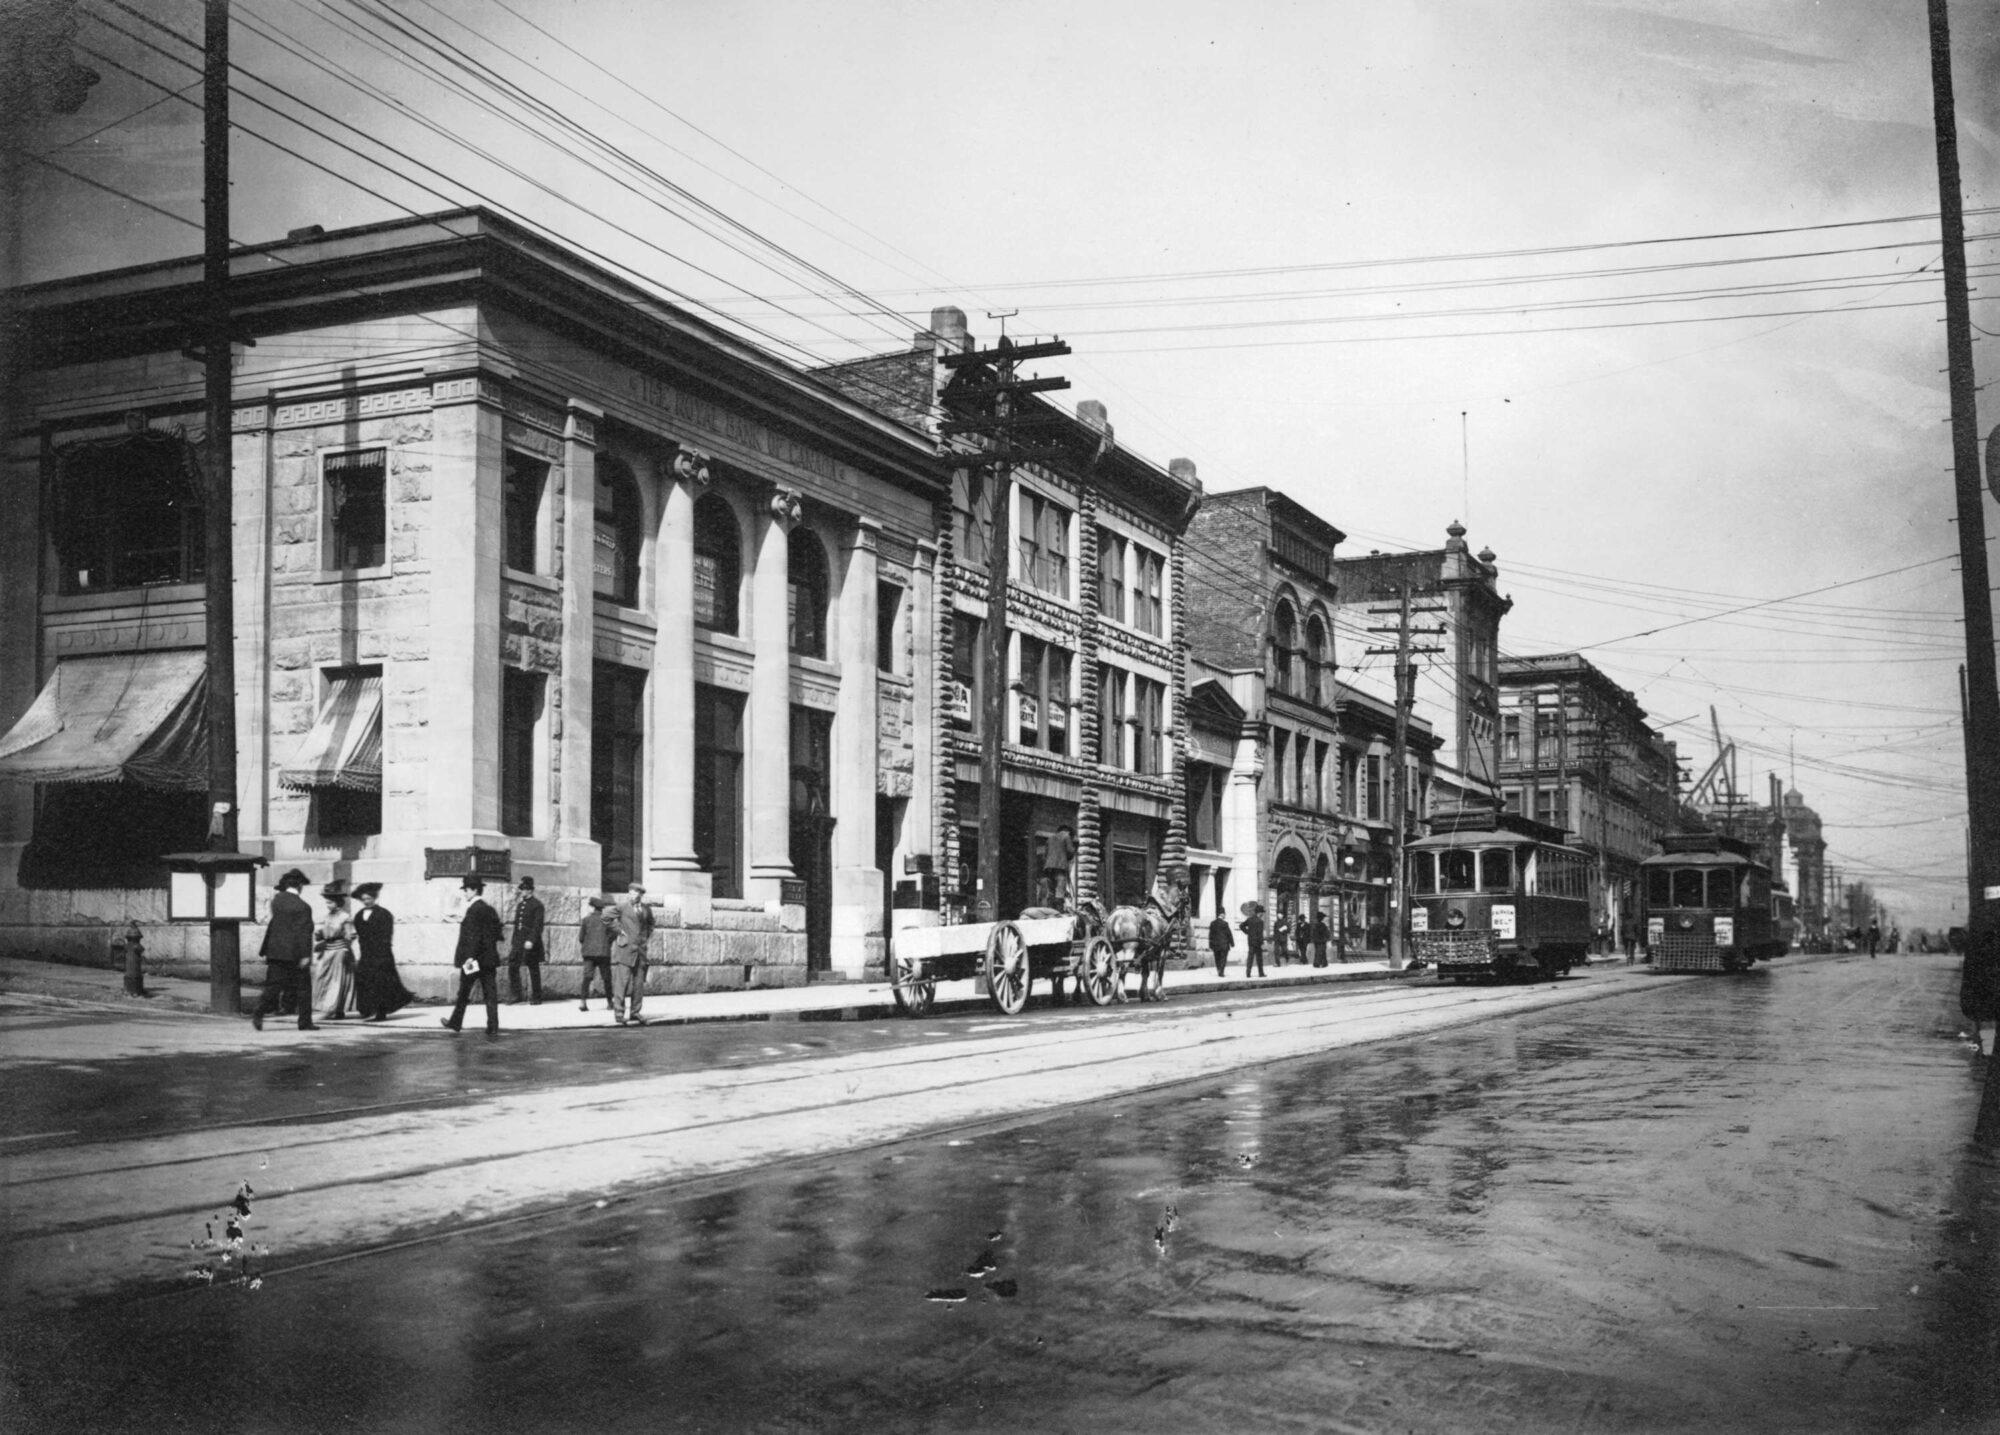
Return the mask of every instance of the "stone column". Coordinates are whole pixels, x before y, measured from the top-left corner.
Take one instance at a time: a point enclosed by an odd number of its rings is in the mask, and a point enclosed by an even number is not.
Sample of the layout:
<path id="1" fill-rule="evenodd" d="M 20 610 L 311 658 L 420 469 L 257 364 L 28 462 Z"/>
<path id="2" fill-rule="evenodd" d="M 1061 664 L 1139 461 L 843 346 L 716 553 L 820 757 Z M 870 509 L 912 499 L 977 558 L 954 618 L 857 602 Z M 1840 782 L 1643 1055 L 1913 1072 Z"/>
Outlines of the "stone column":
<path id="1" fill-rule="evenodd" d="M 666 468 L 655 560 L 655 615 L 657 624 L 653 666 L 648 685 L 649 788 L 646 807 L 648 887 L 657 893 L 664 910 L 679 912 L 684 923 L 706 927 L 711 919 L 712 879 L 696 860 L 693 832 L 695 750 L 693 717 L 694 679 L 694 504 L 710 482 L 709 455 L 682 445 Z"/>
<path id="2" fill-rule="evenodd" d="M 771 494 L 766 512 L 759 515 L 751 589 L 753 661 L 747 718 L 746 753 L 749 851 L 745 898 L 775 911 L 782 900 L 782 884 L 795 876 L 790 860 L 790 662 L 788 620 L 789 531 L 799 519 L 800 499 L 795 491 L 780 487 Z"/>
<path id="3" fill-rule="evenodd" d="M 270 407 L 263 404 L 236 408 L 232 448 L 233 564 L 233 608 L 238 756 L 237 786 L 239 849 L 269 854 L 269 793 L 273 782 L 270 763 L 271 634 L 270 629 Z"/>
<path id="4" fill-rule="evenodd" d="M 831 795 L 833 817 L 833 899 L 830 965 L 834 972 L 859 980 L 864 975 L 872 954 L 881 965 L 883 877 L 876 865 L 877 772 L 879 768 L 879 691 L 877 642 L 878 522 L 862 517 L 847 549 L 840 591 L 837 630 L 841 676 L 833 729 Z"/>

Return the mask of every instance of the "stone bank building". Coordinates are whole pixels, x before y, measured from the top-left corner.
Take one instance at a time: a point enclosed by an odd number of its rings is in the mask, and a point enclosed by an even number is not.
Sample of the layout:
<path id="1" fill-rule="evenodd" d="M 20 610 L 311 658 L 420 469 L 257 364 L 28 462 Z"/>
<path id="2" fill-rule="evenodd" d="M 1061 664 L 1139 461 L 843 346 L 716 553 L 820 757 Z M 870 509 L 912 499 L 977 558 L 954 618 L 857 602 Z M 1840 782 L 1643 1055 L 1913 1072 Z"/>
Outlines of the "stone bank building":
<path id="1" fill-rule="evenodd" d="M 234 464 L 234 619 L 241 845 L 315 880 L 382 881 L 412 985 L 440 992 L 453 935 L 440 863 L 472 859 L 502 882 L 533 875 L 551 911 L 553 960 L 569 958 L 582 897 L 641 879 L 662 905 L 653 976 L 661 989 L 778 984 L 879 972 L 893 875 L 933 852 L 940 755 L 929 739 L 939 600 L 937 534 L 953 497 L 933 439 L 488 212 L 465 210 L 244 248 L 233 256 L 235 314 L 244 338 L 231 435 L 203 433 L 202 370 L 182 352 L 200 291 L 198 258 L 58 281 L 15 291 L 12 366 L 6 377 L 0 616 L 0 950 L 101 953 L 111 924 L 139 918 L 155 955 L 205 957 L 205 938 L 166 926 L 161 853 L 205 845 L 203 453 L 227 440 Z"/>

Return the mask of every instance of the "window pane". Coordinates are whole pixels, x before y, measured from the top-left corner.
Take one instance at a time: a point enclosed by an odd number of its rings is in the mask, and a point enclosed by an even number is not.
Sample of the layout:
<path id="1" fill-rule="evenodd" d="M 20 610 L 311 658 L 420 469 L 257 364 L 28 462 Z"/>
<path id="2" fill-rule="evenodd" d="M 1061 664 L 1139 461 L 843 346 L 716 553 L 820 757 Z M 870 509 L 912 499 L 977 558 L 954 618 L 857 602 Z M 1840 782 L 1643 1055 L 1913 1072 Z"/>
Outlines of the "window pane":
<path id="1" fill-rule="evenodd" d="M 1436 867 L 1434 855 L 1429 852 L 1412 852 L 1410 856 L 1409 878 L 1413 892 L 1422 896 L 1434 892 L 1436 881 Z"/>
<path id="2" fill-rule="evenodd" d="M 517 571 L 536 572 L 539 552 L 538 520 L 548 465 L 523 455 L 509 452 L 505 457 L 503 499 L 503 563 Z"/>
<path id="3" fill-rule="evenodd" d="M 1708 907 L 1716 909 L 1729 909 L 1735 907 L 1735 885 L 1733 872 L 1727 869 L 1716 869 L 1708 872 Z"/>
<path id="4" fill-rule="evenodd" d="M 1454 849 L 1439 853 L 1440 879 L 1440 889 L 1445 892 L 1471 892 L 1474 888 L 1474 855 L 1471 851 Z"/>
<path id="5" fill-rule="evenodd" d="M 1680 908 L 1699 908 L 1703 906 L 1705 891 L 1703 872 L 1697 869 L 1675 869 L 1673 873 L 1673 906 Z"/>
<path id="6" fill-rule="evenodd" d="M 1481 854 L 1480 886 L 1485 890 L 1497 892 L 1507 892 L 1513 889 L 1513 853 L 1507 849 L 1487 850 Z"/>

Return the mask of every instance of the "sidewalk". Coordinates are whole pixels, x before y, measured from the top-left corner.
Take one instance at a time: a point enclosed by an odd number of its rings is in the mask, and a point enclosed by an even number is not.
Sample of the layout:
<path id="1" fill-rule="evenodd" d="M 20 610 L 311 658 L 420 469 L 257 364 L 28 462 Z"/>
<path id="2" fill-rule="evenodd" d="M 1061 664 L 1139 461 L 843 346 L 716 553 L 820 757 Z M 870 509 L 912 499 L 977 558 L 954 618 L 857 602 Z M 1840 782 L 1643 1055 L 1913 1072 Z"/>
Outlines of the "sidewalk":
<path id="1" fill-rule="evenodd" d="M 724 1021 L 866 1020 L 898 1014 L 888 982 L 830 982 L 794 987 L 646 996 L 643 1010 L 647 1025 Z M 145 998 L 124 995 L 122 972 L 0 956 L 0 993 L 17 992 L 110 1006 L 122 1012 L 210 1014 L 208 983 L 164 974 L 147 974 Z M 1387 962 L 1379 958 L 1317 968 L 1302 964 L 1272 965 L 1266 978 L 1245 978 L 1237 970 L 1218 978 L 1210 967 L 1165 973 L 1166 993 L 1255 990 L 1396 979 Z M 507 1030 L 548 1030 L 613 1026 L 602 999 L 594 997 L 588 1012 L 579 1011 L 575 999 L 551 996 L 539 1005 L 502 1003 L 501 1025 Z M 994 1009 L 971 980 L 938 982 L 932 1014 Z M 443 1003 L 419 1002 L 370 1029 L 436 1029 Z M 246 999 L 253 1002 L 264 974 L 261 963 L 245 969 L 243 987 Z M 1047 1005 L 1049 985 L 1038 981 L 1032 993 L 1032 1006 Z M 466 1026 L 476 1028 L 482 1018 L 475 1002 Z M 271 1024 L 273 1030 L 291 1028 L 289 1020 Z"/>

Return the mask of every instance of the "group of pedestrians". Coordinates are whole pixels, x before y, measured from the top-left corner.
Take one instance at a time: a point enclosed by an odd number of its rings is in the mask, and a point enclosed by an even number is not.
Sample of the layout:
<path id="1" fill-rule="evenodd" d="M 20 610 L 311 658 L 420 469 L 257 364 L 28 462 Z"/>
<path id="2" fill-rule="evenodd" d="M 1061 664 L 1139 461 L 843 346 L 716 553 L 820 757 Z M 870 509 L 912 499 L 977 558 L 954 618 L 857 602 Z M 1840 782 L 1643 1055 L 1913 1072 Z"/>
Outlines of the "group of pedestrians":
<path id="1" fill-rule="evenodd" d="M 1328 950 L 1332 935 L 1325 913 L 1321 912 L 1309 920 L 1301 916 L 1295 926 L 1281 917 L 1272 932 L 1277 960 L 1282 964 L 1296 931 L 1299 959 L 1316 967 L 1329 966 Z M 1253 904 L 1240 925 L 1245 941 L 1244 976 L 1264 977 L 1266 928 L 1261 905 Z M 1234 932 L 1226 916 L 1219 912 L 1209 925 L 1208 935 L 1211 954 L 1217 977 L 1225 976 L 1230 953 L 1234 950 Z"/>
<path id="2" fill-rule="evenodd" d="M 311 883 L 304 872 L 294 867 L 278 878 L 261 951 L 267 966 L 265 983 L 251 1019 L 260 1031 L 268 1017 L 295 1003 L 299 1030 L 317 1030 L 319 1020 L 344 1020 L 349 1004 L 364 1021 L 382 1021 L 414 999 L 397 972 L 393 947 L 394 917 L 380 902 L 382 883 L 363 883 L 351 889 L 338 877 L 320 889 L 326 915 L 317 919 L 301 894 Z M 546 909 L 530 876 L 519 879 L 509 942 L 500 915 L 485 897 L 485 879 L 471 874 L 461 880 L 457 943 L 452 960 L 460 978 L 453 1008 L 440 1024 L 456 1035 L 476 990 L 485 1009 L 487 1035 L 499 1035 L 499 972 L 504 944 L 511 1004 L 522 1001 L 524 968 L 530 1005 L 543 1001 L 541 969 L 546 953 Z M 606 1002 L 619 1026 L 645 1025 L 642 1013 L 647 955 L 655 920 L 641 884 L 634 882 L 621 901 L 594 895 L 578 932 L 584 968 L 581 1009 L 587 1010 L 592 976 L 599 977 Z"/>
<path id="3" fill-rule="evenodd" d="M 283 1010 L 288 1000 L 294 1005 L 300 1030 L 316 1030 L 318 1020 L 345 1020 L 350 1002 L 363 1021 L 382 1021 L 414 999 L 397 974 L 393 951 L 394 916 L 379 902 L 382 884 L 369 881 L 349 890 L 344 880 L 335 879 L 320 890 L 327 914 L 318 920 L 300 893 L 311 884 L 306 874 L 294 867 L 279 878 L 261 951 L 267 966 L 266 982 L 251 1020 L 260 1031 L 267 1017 Z"/>

